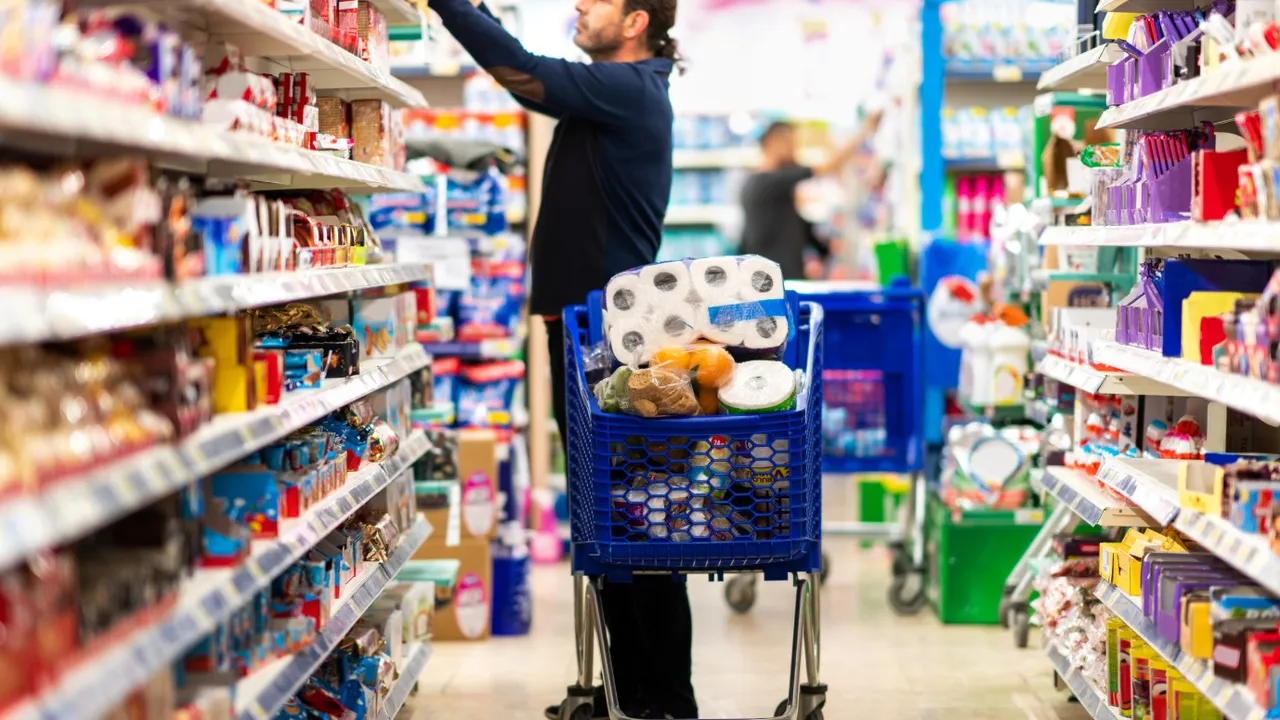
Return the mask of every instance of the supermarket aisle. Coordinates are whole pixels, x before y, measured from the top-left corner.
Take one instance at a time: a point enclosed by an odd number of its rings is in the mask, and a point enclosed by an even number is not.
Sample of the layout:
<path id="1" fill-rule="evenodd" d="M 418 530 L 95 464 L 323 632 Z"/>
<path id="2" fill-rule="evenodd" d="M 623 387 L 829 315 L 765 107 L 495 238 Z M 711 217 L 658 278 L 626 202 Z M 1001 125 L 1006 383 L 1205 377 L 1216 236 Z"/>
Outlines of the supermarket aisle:
<path id="1" fill-rule="evenodd" d="M 870 717 L 882 720 L 964 718 L 968 720 L 1084 720 L 1088 715 L 1052 689 L 1050 666 L 1038 649 L 1015 650 L 1007 633 L 994 628 L 942 627 L 928 612 L 910 620 L 894 617 L 884 599 L 889 574 L 887 555 L 882 549 L 865 551 L 845 539 L 828 543 L 835 566 L 831 585 L 824 593 L 824 679 L 832 688 L 826 716 L 835 720 Z M 481 644 L 437 644 L 417 696 L 402 717 L 414 720 L 457 720 L 461 718 L 541 718 L 541 709 L 561 695 L 574 670 L 567 566 L 538 568 L 534 574 L 535 630 L 529 638 L 496 638 Z M 722 585 L 694 579 L 691 584 L 695 618 L 695 683 L 705 717 L 766 716 L 784 695 L 792 600 L 789 585 L 767 584 L 755 609 L 748 616 L 736 616 L 722 603 Z"/>

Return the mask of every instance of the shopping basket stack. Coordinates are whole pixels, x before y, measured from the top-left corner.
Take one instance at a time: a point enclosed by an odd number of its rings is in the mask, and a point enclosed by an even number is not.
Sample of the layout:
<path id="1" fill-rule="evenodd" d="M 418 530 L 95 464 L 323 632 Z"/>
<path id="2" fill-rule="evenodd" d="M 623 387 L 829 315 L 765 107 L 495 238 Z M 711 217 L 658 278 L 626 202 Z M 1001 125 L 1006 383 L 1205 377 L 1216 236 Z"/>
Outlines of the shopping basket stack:
<path id="1" fill-rule="evenodd" d="M 757 415 L 724 415 L 682 418 L 645 418 L 603 412 L 596 401 L 583 354 L 603 340 L 601 303 L 597 292 L 583 305 L 565 309 L 565 326 L 572 566 L 578 587 L 580 694 L 590 687 L 592 632 L 602 633 L 596 589 L 601 581 L 626 582 L 636 573 L 705 573 L 722 578 L 726 572 L 762 572 L 767 580 L 797 577 L 797 618 L 793 652 L 791 697 L 779 709 L 780 717 L 820 718 L 826 690 L 817 680 L 817 590 L 812 583 L 821 563 L 821 521 L 823 308 L 786 293 L 796 333 L 784 350 L 783 362 L 803 372 L 794 410 Z M 572 688 L 562 718 L 576 718 L 582 707 Z M 801 650 L 807 658 L 808 680 L 802 689 L 799 676 Z M 603 653 L 607 691 L 611 682 L 607 650 Z"/>

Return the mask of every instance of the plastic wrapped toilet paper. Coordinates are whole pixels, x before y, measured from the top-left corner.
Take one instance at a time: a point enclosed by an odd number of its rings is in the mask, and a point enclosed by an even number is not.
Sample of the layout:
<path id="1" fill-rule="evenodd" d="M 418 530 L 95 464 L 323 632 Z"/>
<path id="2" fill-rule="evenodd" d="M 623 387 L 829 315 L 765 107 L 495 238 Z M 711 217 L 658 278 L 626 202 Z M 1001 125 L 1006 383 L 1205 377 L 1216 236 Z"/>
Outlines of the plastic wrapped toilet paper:
<path id="1" fill-rule="evenodd" d="M 796 376 L 793 370 L 781 362 L 768 360 L 740 362 L 731 382 L 719 390 L 719 398 L 723 409 L 729 414 L 756 414 L 792 410 L 796 401 Z"/>
<path id="2" fill-rule="evenodd" d="M 636 366 L 646 364 L 655 351 L 667 346 L 682 345 L 701 339 L 727 346 L 772 351 L 784 346 L 792 331 L 780 267 L 766 258 L 754 255 L 717 257 L 649 265 L 613 277 L 604 291 L 604 330 L 614 355 L 623 364 Z"/>

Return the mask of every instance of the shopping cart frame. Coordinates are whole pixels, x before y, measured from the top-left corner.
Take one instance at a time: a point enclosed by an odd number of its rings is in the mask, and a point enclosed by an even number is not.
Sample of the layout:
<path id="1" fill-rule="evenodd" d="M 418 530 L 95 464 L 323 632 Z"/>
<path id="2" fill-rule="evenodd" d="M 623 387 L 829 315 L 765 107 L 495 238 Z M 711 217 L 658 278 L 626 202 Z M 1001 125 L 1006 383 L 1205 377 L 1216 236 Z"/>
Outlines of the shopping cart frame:
<path id="1" fill-rule="evenodd" d="M 824 455 L 823 479 L 848 478 L 860 473 L 889 473 L 909 476 L 907 497 L 894 520 L 881 522 L 823 519 L 823 535 L 834 535 L 888 544 L 892 558 L 892 580 L 887 599 L 893 611 L 904 616 L 918 613 L 927 602 L 925 579 L 925 531 L 927 490 L 924 469 L 923 431 L 925 318 L 923 293 L 906 278 L 897 278 L 887 287 L 861 281 L 790 281 L 786 285 L 803 299 L 823 306 L 827 332 L 847 320 L 860 321 L 872 319 L 878 328 L 882 316 L 909 319 L 913 327 L 908 356 L 902 360 L 903 375 L 914 380 L 903 392 L 904 400 L 914 409 L 896 452 L 889 458 L 835 457 Z M 733 611 L 746 614 L 755 604 L 757 576 L 744 574 L 726 583 L 725 600 Z M 824 359 L 824 372 L 835 370 L 884 370 L 862 360 L 846 360 L 836 342 L 831 343 Z M 824 553 L 821 572 L 824 581 L 829 577 L 831 565 Z"/>
<path id="2" fill-rule="evenodd" d="M 591 514 L 595 505 L 572 507 L 591 495 L 570 492 L 570 517 L 578 532 L 573 533 L 574 630 L 578 669 L 577 683 L 569 687 L 559 712 L 560 720 L 588 720 L 595 710 L 596 648 L 600 649 L 605 698 L 611 720 L 630 720 L 620 706 L 604 620 L 601 588 L 605 582 L 625 582 L 637 574 L 669 575 L 673 582 L 683 582 L 689 574 L 704 574 L 723 581 L 725 574 L 763 572 L 768 579 L 792 578 L 796 593 L 788 692 L 773 715 L 739 720 L 822 720 L 827 688 L 820 680 L 820 639 L 821 477 L 820 413 L 823 309 L 809 302 L 802 312 L 793 292 L 787 299 L 808 344 L 788 356 L 811 372 L 797 400 L 797 411 L 780 413 L 766 441 L 771 448 L 780 437 L 772 434 L 784 425 L 799 438 L 788 445 L 793 471 L 789 477 L 793 503 L 787 534 L 766 542 L 752 540 L 642 543 L 638 546 L 611 541 L 609 534 L 596 535 L 601 516 Z M 601 337 L 598 314 L 580 306 L 566 309 L 565 339 L 569 360 L 566 365 L 568 391 L 581 393 L 587 384 L 579 340 L 583 321 L 589 322 L 588 340 Z M 582 446 L 582 423 L 571 403 L 569 428 L 571 449 L 599 451 L 610 444 L 592 436 L 595 445 Z M 724 418 L 725 433 L 737 437 L 766 431 L 746 428 L 753 422 L 768 423 L 767 416 Z M 699 434 L 705 430 L 687 429 L 677 421 L 649 420 L 644 426 L 660 437 L 666 433 Z M 594 397 L 572 398 L 596 420 L 608 424 L 610 416 L 601 413 Z M 641 552 L 645 546 L 671 548 L 671 552 Z M 628 432 L 645 433 L 638 425 L 628 424 Z M 588 307 L 597 308 L 598 299 L 588 298 Z M 593 474 L 585 479 L 593 485 L 600 479 Z M 586 471 L 571 464 L 571 474 Z M 713 418 L 694 418 L 705 423 Z"/>

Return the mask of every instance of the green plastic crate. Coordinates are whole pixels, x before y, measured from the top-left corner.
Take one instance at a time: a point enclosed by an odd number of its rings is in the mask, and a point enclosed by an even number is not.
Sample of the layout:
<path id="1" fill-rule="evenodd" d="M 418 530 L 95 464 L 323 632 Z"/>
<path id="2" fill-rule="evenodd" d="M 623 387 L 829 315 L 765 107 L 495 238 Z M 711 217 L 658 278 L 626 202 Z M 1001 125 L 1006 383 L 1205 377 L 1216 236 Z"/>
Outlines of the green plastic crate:
<path id="1" fill-rule="evenodd" d="M 999 608 L 1005 581 L 1038 532 L 1047 514 L 1043 508 L 1027 508 L 1014 511 L 997 510 L 969 511 L 958 516 L 954 515 L 936 495 L 931 494 L 928 502 L 926 536 L 926 561 L 929 573 L 927 591 L 929 602 L 942 622 L 961 624 L 998 624 Z"/>
<path id="2" fill-rule="evenodd" d="M 858 495 L 858 521 L 865 523 L 877 523 L 896 522 L 899 508 L 910 487 L 910 478 L 888 478 L 877 475 L 869 475 L 857 477 Z M 877 544 L 871 541 L 863 541 L 859 544 L 866 549 Z"/>

